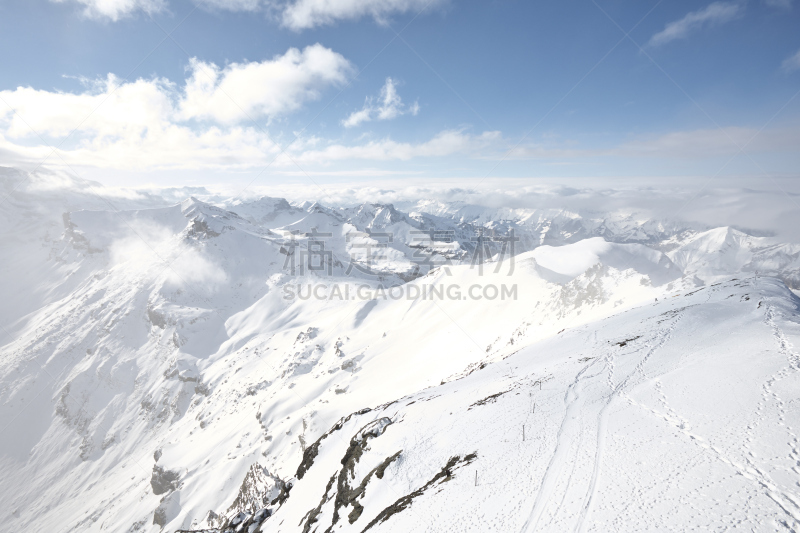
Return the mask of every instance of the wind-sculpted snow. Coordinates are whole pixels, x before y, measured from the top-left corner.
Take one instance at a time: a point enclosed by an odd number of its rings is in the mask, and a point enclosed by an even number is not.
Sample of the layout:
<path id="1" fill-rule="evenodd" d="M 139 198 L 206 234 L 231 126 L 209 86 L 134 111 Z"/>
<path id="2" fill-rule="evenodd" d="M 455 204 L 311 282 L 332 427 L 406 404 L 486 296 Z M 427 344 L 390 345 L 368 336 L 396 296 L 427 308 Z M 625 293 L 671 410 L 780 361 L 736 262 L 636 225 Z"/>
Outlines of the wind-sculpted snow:
<path id="1" fill-rule="evenodd" d="M 575 213 L 420 204 L 415 211 L 377 203 L 342 208 L 270 198 L 209 203 L 188 195 L 179 205 L 148 195 L 108 199 L 80 187 L 64 186 L 62 195 L 21 186 L 4 209 L 2 343 L 0 347 L 0 463 L 3 531 L 174 531 L 178 530 L 317 531 L 594 531 L 723 528 L 765 531 L 800 528 L 798 481 L 798 299 L 783 285 L 799 278 L 795 246 L 725 228 L 708 229 L 610 214 L 599 219 Z"/>

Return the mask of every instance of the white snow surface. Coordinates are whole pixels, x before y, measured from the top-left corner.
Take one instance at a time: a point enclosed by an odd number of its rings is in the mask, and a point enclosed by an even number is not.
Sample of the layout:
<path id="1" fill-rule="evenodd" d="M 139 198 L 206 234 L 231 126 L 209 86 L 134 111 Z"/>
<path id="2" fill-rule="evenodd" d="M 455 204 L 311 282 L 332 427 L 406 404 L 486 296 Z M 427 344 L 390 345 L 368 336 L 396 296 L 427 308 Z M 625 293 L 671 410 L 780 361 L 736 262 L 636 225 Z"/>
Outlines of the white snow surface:
<path id="1" fill-rule="evenodd" d="M 335 209 L 313 202 L 298 207 L 278 198 L 209 204 L 189 196 L 179 205 L 151 193 L 102 196 L 91 183 L 42 178 L 8 170 L 0 172 L 3 195 L 0 277 L 4 305 L 0 309 L 0 464 L 3 531 L 173 531 L 191 529 L 265 531 L 684 531 L 688 530 L 795 531 L 800 529 L 800 353 L 800 300 L 787 286 L 798 289 L 800 247 L 726 228 L 692 227 L 620 215 L 496 210 L 438 203 L 407 212 L 379 203 Z M 316 240 L 324 233 L 330 271 L 291 268 L 290 246 Z M 472 260 L 484 234 L 507 235 L 512 228 L 520 241 L 512 264 L 493 247 L 479 265 Z M 365 299 L 285 299 L 287 292 L 313 284 L 365 294 Z M 435 226 L 453 237 L 442 247 L 416 237 Z M 451 289 L 451 298 L 407 298 L 429 286 Z M 486 286 L 513 288 L 516 298 L 493 298 Z M 438 259 L 422 270 L 415 260 L 423 247 Z"/>

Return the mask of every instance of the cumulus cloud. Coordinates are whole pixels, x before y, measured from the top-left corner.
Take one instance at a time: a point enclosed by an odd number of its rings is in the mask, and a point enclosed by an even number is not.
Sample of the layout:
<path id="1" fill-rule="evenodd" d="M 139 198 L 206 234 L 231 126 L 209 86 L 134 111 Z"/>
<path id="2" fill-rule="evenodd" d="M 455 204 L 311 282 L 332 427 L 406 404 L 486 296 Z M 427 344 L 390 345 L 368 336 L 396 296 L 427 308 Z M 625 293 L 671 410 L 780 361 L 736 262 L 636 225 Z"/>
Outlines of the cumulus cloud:
<path id="1" fill-rule="evenodd" d="M 800 69 L 800 49 L 798 52 L 786 59 L 782 63 L 782 67 L 785 72 L 792 72 Z"/>
<path id="2" fill-rule="evenodd" d="M 38 134 L 56 137 L 66 136 L 81 123 L 81 131 L 104 137 L 136 135 L 151 126 L 161 124 L 173 114 L 172 92 L 174 88 L 170 82 L 164 79 L 138 80 L 128 83 L 122 82 L 112 74 L 105 79 L 92 82 L 87 91 L 78 94 L 38 90 L 28 87 L 20 87 L 13 91 L 0 91 L 4 101 L 17 112 L 13 113 L 7 108 L 0 110 L 0 119 L 7 119 L 5 133 L 8 137 L 17 139 L 36 136 L 31 128 Z"/>
<path id="3" fill-rule="evenodd" d="M 305 103 L 319 98 L 323 88 L 345 82 L 352 69 L 350 63 L 341 55 L 316 43 L 301 50 L 291 48 L 285 54 L 263 62 L 233 63 L 223 68 L 195 59 L 190 60 L 188 79 L 182 89 L 165 79 L 138 80 L 124 83 L 112 74 L 105 79 L 89 83 L 89 90 L 79 94 L 45 91 L 22 87 L 15 90 L 0 92 L 3 98 L 18 114 L 11 115 L 7 133 L 13 137 L 31 135 L 29 125 L 38 132 L 58 136 L 66 135 L 81 122 L 83 131 L 92 131 L 102 135 L 122 135 L 138 132 L 160 124 L 176 121 L 201 120 L 228 125 L 266 116 L 270 118 L 297 110 Z M 10 113 L 5 109 L 0 112 L 0 118 Z"/>
<path id="4" fill-rule="evenodd" d="M 295 48 L 289 49 L 285 54 L 263 62 L 234 63 L 222 68 L 193 58 L 189 67 L 191 74 L 186 84 L 184 96 L 180 104 L 180 116 L 184 119 L 212 120 L 224 124 L 238 122 L 258 116 L 273 116 L 297 110 L 307 101 L 318 99 L 322 88 L 344 83 L 352 70 L 351 64 L 341 55 L 319 44 L 314 44 L 301 51 Z"/>
<path id="5" fill-rule="evenodd" d="M 441 0 L 296 0 L 286 5 L 282 13 L 282 21 L 285 26 L 295 30 L 301 30 L 323 25 L 329 25 L 342 20 L 354 20 L 366 16 L 370 16 L 380 23 L 385 22 L 390 15 L 409 12 L 418 12 L 441 2 Z"/>
<path id="6" fill-rule="evenodd" d="M 384 85 L 381 89 L 377 102 L 372 98 L 368 96 L 362 109 L 354 112 L 341 122 L 346 127 L 353 127 L 365 122 L 375 119 L 380 120 L 389 120 L 404 114 L 410 114 L 416 116 L 419 111 L 419 106 L 417 102 L 408 107 L 404 105 L 401 98 L 397 92 L 395 81 L 391 77 L 387 77 Z"/>
<path id="7" fill-rule="evenodd" d="M 254 120 L 285 115 L 320 97 L 323 89 L 344 83 L 353 70 L 349 62 L 342 56 L 316 43 L 302 50 L 291 49 L 284 54 L 262 62 L 234 63 L 222 67 L 193 58 L 188 65 L 186 79 L 180 82 L 157 78 L 124 81 L 111 74 L 100 80 L 84 80 L 85 88 L 77 92 L 46 91 L 28 87 L 0 91 L 0 97 L 8 106 L 0 106 L 0 152 L 6 162 L 28 167 L 47 159 L 47 165 L 132 171 L 221 169 L 232 171 L 261 167 L 274 162 L 276 167 L 286 167 L 301 162 L 323 165 L 344 160 L 403 161 L 418 157 L 440 157 L 460 153 L 475 155 L 488 148 L 499 149 L 502 140 L 499 132 L 467 133 L 463 130 L 444 130 L 424 141 L 413 143 L 386 138 L 347 145 L 309 135 L 294 141 L 285 153 Z M 393 79 L 387 78 L 379 96 L 362 109 L 364 116 L 349 119 L 349 124 L 371 120 L 388 120 L 403 114 L 416 114 L 419 106 L 403 104 Z"/>
<path id="8" fill-rule="evenodd" d="M 461 130 L 443 131 L 424 142 L 406 143 L 388 139 L 353 145 L 338 144 L 314 136 L 298 139 L 285 154 L 259 126 L 249 122 L 249 118 L 270 117 L 291 112 L 319 96 L 322 88 L 343 82 L 350 71 L 349 63 L 341 56 L 317 44 L 301 51 L 294 49 L 269 61 L 228 65 L 224 68 L 195 59 L 190 63 L 186 81 L 180 85 L 164 78 L 142 79 L 126 82 L 112 75 L 105 79 L 88 82 L 84 91 L 76 93 L 39 90 L 29 87 L 0 91 L 0 97 L 11 107 L 0 106 L 0 153 L 7 162 L 24 166 L 33 165 L 49 157 L 48 164 L 132 171 L 183 169 L 252 169 L 275 161 L 277 167 L 294 165 L 295 160 L 325 165 L 334 160 L 406 160 L 416 157 L 435 157 L 467 152 L 473 153 L 500 140 L 499 132 L 470 135 Z M 368 112 L 376 119 L 388 119 L 399 114 L 413 112 L 397 95 L 389 79 L 378 104 Z M 67 144 L 59 143 L 74 131 Z"/>
<path id="9" fill-rule="evenodd" d="M 684 38 L 692 31 L 699 29 L 707 25 L 718 25 L 732 20 L 740 16 L 743 11 L 743 5 L 736 2 L 714 2 L 702 10 L 691 12 L 679 20 L 668 23 L 662 31 L 653 35 L 649 42 L 650 46 L 655 46 L 662 45 L 677 39 Z"/>
<path id="10" fill-rule="evenodd" d="M 79 127 L 67 145 L 62 146 L 50 162 L 64 159 L 69 163 L 105 168 L 201 168 L 218 165 L 262 164 L 280 151 L 257 126 L 253 126 L 249 120 L 286 114 L 319 97 L 324 88 L 345 81 L 351 69 L 349 62 L 340 55 L 320 45 L 312 45 L 303 50 L 291 49 L 285 54 L 266 61 L 229 65 L 223 68 L 194 59 L 190 63 L 188 79 L 182 87 L 161 77 L 125 82 L 112 75 L 103 80 L 88 82 L 86 90 L 79 93 L 48 91 L 25 87 L 0 92 L 0 96 L 14 111 L 4 105 L 0 110 L 0 150 L 13 162 L 40 160 L 51 154 L 46 141 L 64 138 Z"/>
<path id="11" fill-rule="evenodd" d="M 83 6 L 83 12 L 85 16 L 92 18 L 105 18 L 115 21 L 130 15 L 139 10 L 149 13 L 159 12 L 167 6 L 165 0 L 50 0 L 57 3 L 66 3 L 64 2 L 76 3 Z"/>

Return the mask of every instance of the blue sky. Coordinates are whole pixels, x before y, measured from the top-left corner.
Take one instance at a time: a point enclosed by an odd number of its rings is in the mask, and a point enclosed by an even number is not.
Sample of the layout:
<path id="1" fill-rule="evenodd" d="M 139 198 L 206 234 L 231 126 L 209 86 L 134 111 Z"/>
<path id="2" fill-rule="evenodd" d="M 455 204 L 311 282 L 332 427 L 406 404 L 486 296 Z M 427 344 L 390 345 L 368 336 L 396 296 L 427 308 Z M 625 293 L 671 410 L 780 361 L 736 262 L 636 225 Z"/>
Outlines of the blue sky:
<path id="1" fill-rule="evenodd" d="M 4 51 L 0 82 L 0 158 L 6 165 L 60 167 L 108 183 L 248 183 L 251 179 L 328 181 L 412 177 L 446 179 L 629 177 L 797 176 L 800 158 L 800 52 L 800 1 L 694 2 L 591 0 L 552 2 L 421 0 L 75 0 L 11 0 L 0 5 L 0 45 Z"/>

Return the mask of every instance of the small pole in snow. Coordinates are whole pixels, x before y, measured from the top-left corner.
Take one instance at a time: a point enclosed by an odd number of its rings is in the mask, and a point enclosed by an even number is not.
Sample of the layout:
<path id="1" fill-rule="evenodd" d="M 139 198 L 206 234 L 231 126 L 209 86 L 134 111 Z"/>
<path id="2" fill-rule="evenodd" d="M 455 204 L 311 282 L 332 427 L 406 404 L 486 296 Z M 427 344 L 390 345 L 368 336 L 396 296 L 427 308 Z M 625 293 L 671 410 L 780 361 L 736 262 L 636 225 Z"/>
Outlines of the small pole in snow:
<path id="1" fill-rule="evenodd" d="M 475 485 L 477 488 L 478 482 L 478 474 L 476 469 L 475 476 Z"/>
<path id="2" fill-rule="evenodd" d="M 540 387 L 540 392 L 542 388 L 542 382 L 540 379 L 539 383 Z"/>
<path id="3" fill-rule="evenodd" d="M 536 403 L 534 401 L 533 407 L 533 411 L 531 412 L 535 413 L 535 411 Z"/>
<path id="4" fill-rule="evenodd" d="M 525 441 L 525 425 L 522 426 L 522 431 L 523 441 Z"/>

